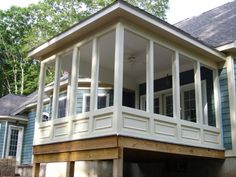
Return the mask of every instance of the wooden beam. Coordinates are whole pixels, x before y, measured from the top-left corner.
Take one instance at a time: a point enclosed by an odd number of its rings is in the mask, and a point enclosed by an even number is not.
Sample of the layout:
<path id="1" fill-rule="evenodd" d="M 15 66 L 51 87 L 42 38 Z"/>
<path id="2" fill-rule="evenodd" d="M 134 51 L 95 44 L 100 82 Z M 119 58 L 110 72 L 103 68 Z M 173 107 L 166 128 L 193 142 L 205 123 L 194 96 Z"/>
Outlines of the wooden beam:
<path id="1" fill-rule="evenodd" d="M 149 151 L 163 152 L 164 153 L 175 154 L 191 156 L 205 157 L 212 158 L 223 159 L 225 158 L 223 150 L 218 150 L 203 148 L 198 147 L 194 147 L 183 145 L 172 144 L 155 141 L 146 140 L 133 138 L 125 137 L 119 137 L 118 144 L 119 147 L 127 148 L 144 150 Z"/>
<path id="2" fill-rule="evenodd" d="M 117 137 L 115 136 L 111 136 L 113 137 L 104 137 L 100 138 L 83 140 L 79 140 L 75 141 L 58 143 L 45 145 L 36 146 L 33 148 L 33 152 L 35 155 L 40 154 L 61 153 L 59 152 L 69 152 L 83 150 L 99 149 L 106 148 L 112 148 L 117 147 Z"/>
<path id="3" fill-rule="evenodd" d="M 33 166 L 32 173 L 32 177 L 39 177 L 40 167 L 40 163 L 34 163 Z"/>
<path id="4" fill-rule="evenodd" d="M 119 158 L 119 148 L 109 148 L 107 149 L 101 149 L 89 150 L 85 150 L 73 152 L 67 152 L 48 154 L 34 155 L 34 161 L 37 163 L 42 163 L 61 162 L 77 161 L 86 160 L 100 160 L 111 159 L 115 159 Z"/>
<path id="5" fill-rule="evenodd" d="M 66 175 L 66 177 L 74 177 L 74 168 L 75 162 L 73 161 L 69 162 L 67 162 Z"/>

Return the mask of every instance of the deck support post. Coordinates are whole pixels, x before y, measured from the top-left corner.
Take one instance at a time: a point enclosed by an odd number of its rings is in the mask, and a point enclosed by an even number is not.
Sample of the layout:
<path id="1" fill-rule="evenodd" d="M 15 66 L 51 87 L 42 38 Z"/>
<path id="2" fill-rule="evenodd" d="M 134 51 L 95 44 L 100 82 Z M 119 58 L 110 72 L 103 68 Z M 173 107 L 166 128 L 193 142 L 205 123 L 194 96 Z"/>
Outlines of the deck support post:
<path id="1" fill-rule="evenodd" d="M 71 162 L 67 162 L 66 175 L 66 177 L 74 177 L 74 168 L 75 162 L 73 161 L 69 161 Z"/>
<path id="2" fill-rule="evenodd" d="M 32 173 L 32 177 L 39 177 L 40 167 L 40 163 L 34 163 L 33 166 Z"/>
<path id="3" fill-rule="evenodd" d="M 113 177 L 123 177 L 123 159 L 124 161 L 123 156 L 123 148 L 120 148 L 120 152 L 119 157 L 118 159 L 113 159 Z"/>

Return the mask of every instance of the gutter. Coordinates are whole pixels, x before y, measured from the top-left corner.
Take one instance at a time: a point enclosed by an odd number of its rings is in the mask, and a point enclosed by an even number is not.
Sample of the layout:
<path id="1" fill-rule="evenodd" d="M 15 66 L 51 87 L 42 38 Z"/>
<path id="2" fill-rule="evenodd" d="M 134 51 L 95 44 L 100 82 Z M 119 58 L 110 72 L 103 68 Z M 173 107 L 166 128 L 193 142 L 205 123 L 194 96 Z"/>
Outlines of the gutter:
<path id="1" fill-rule="evenodd" d="M 8 121 L 6 121 L 5 128 L 5 132 L 3 145 L 2 152 L 2 158 L 4 158 L 5 152 L 6 147 L 5 149 L 6 144 L 7 134 L 8 125 Z"/>
<path id="2" fill-rule="evenodd" d="M 4 115 L 0 115 L 0 120 L 3 119 L 3 120 L 8 119 L 19 121 L 28 122 L 28 119 L 20 117 L 12 116 Z M 8 120 L 7 120 L 5 121 L 10 121 Z"/>
<path id="3" fill-rule="evenodd" d="M 234 42 L 223 45 L 216 48 L 217 50 L 221 51 L 225 51 L 231 49 L 236 48 L 236 41 L 234 41 Z"/>

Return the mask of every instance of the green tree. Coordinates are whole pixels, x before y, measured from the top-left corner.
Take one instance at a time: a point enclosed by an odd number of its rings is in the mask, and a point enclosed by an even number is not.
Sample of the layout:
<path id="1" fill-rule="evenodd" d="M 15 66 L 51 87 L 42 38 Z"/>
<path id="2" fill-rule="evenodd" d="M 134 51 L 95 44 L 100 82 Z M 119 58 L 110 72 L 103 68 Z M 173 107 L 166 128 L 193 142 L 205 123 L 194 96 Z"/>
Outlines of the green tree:
<path id="1" fill-rule="evenodd" d="M 33 46 L 37 46 L 49 39 L 65 30 L 71 26 L 108 5 L 114 2 L 114 0 L 42 0 L 37 4 L 33 4 L 26 8 L 22 8 L 13 6 L 8 10 L 4 11 L 0 11 L 0 80 L 1 84 L 0 89 L 0 96 L 10 93 L 21 94 L 28 94 L 37 89 L 39 70 L 39 63 L 33 59 L 27 57 L 27 53 Z M 168 0 L 148 0 L 144 1 L 140 0 L 127 0 L 127 2 L 139 7 L 160 18 L 165 19 L 165 12 L 168 8 Z"/>

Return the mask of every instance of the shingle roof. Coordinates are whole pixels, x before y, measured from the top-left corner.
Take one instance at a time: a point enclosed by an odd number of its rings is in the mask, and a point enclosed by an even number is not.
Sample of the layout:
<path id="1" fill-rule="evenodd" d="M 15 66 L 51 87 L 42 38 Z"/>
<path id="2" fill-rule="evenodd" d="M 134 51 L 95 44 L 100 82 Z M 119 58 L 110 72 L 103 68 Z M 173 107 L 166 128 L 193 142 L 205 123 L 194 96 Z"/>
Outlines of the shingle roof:
<path id="1" fill-rule="evenodd" d="M 1 98 L 0 99 L 0 115 L 14 115 L 13 113 L 20 108 L 35 102 L 37 101 L 37 91 L 36 91 L 31 94 L 27 96 L 22 96 L 13 94 L 9 94 Z"/>
<path id="2" fill-rule="evenodd" d="M 176 23 L 175 26 L 181 29 L 202 41 L 207 44 L 213 47 L 218 47 L 236 41 L 236 0 L 233 1 L 213 9 L 202 14 L 198 16 Z"/>
<path id="3" fill-rule="evenodd" d="M 28 99 L 26 98 L 28 97 L 22 96 L 11 94 L 9 94 L 5 96 L 0 99 L 0 115 L 11 115 L 12 111 L 22 104 L 24 102 Z"/>

